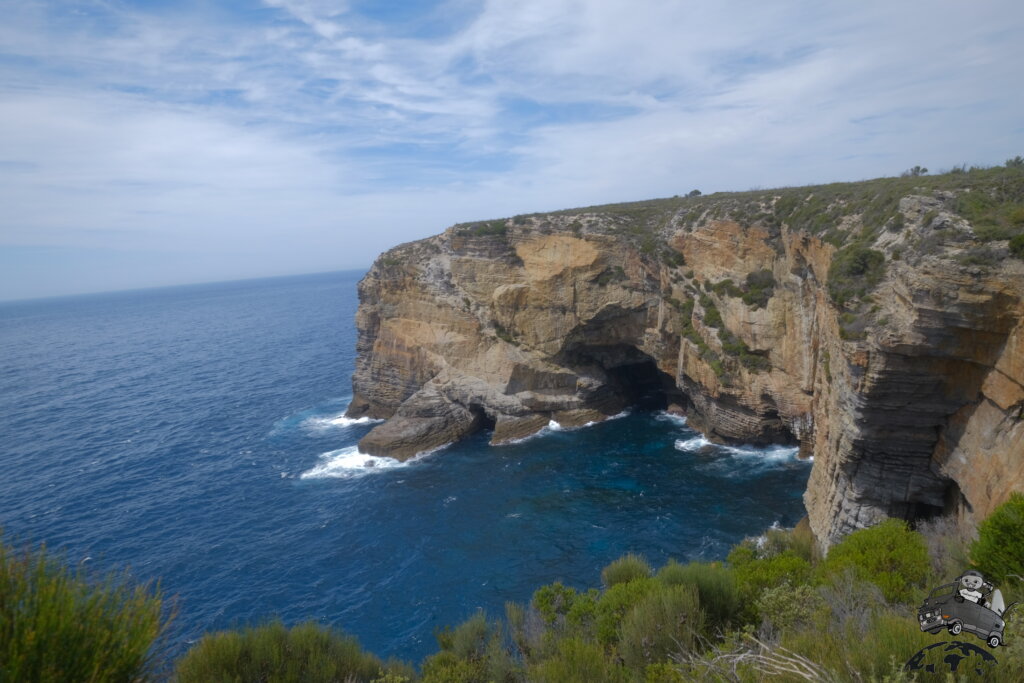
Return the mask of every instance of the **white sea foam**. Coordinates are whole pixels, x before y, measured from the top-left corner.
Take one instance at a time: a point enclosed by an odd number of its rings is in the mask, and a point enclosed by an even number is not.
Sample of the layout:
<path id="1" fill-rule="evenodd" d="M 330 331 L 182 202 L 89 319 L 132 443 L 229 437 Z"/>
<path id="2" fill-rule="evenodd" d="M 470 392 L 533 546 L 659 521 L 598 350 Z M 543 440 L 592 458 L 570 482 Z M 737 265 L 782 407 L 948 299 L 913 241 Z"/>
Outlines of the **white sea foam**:
<path id="1" fill-rule="evenodd" d="M 741 446 L 722 446 L 723 450 L 733 456 L 744 458 L 752 457 L 767 461 L 783 461 L 795 459 L 798 452 L 799 448 L 794 446 L 790 446 L 774 445 L 765 447 L 761 447 L 749 445 Z"/>
<path id="2" fill-rule="evenodd" d="M 674 444 L 675 449 L 682 451 L 691 451 L 689 452 L 700 450 L 713 444 L 702 435 L 698 434 L 697 436 L 687 439 L 677 439 Z"/>
<path id="3" fill-rule="evenodd" d="M 688 420 L 687 416 L 670 413 L 664 411 L 660 411 L 654 415 L 657 421 L 668 422 L 681 426 L 685 426 Z"/>
<path id="4" fill-rule="evenodd" d="M 761 535 L 754 538 L 755 545 L 758 549 L 762 549 L 767 542 L 768 538 L 766 533 Z M 779 530 L 783 529 L 779 520 L 774 520 L 768 530 Z"/>
<path id="5" fill-rule="evenodd" d="M 331 429 L 347 428 L 352 426 L 372 424 L 383 422 L 383 420 L 368 417 L 352 418 L 346 417 L 344 413 L 338 415 L 323 417 L 310 417 L 303 421 L 302 426 L 313 431 L 321 431 Z"/>
<path id="6" fill-rule="evenodd" d="M 408 465 L 410 461 L 403 462 L 392 458 L 362 454 L 356 446 L 346 448 L 326 452 L 320 456 L 321 462 L 314 467 L 300 475 L 300 479 L 337 478 L 349 478 L 401 467 Z"/>

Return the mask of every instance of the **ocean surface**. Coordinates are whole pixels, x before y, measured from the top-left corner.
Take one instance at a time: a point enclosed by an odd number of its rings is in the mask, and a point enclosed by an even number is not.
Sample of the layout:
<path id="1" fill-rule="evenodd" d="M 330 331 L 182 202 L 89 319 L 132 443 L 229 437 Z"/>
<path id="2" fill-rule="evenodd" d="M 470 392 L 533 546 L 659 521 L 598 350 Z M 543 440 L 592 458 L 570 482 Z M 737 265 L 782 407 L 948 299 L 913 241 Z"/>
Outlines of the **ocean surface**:
<path id="1" fill-rule="evenodd" d="M 811 467 L 790 448 L 730 448 L 712 445 L 674 416 L 636 411 L 587 428 L 566 431 L 556 424 L 519 444 L 489 448 L 485 433 L 404 464 L 359 455 L 354 444 L 374 425 L 344 419 L 354 364 L 356 285 L 361 273 L 339 273 L 0 304 L 0 523 L 6 543 L 44 543 L 99 571 L 128 569 L 138 580 L 160 580 L 165 594 L 175 597 L 178 612 L 171 631 L 171 649 L 178 655 L 205 632 L 279 617 L 288 623 L 311 619 L 342 628 L 375 653 L 418 662 L 435 648 L 434 629 L 459 623 L 479 609 L 500 617 L 506 600 L 526 602 L 537 587 L 558 580 L 583 588 L 598 585 L 601 567 L 628 551 L 641 553 L 658 566 L 669 559 L 722 559 L 733 544 L 774 524 L 794 525 L 804 513 L 801 497 Z"/>

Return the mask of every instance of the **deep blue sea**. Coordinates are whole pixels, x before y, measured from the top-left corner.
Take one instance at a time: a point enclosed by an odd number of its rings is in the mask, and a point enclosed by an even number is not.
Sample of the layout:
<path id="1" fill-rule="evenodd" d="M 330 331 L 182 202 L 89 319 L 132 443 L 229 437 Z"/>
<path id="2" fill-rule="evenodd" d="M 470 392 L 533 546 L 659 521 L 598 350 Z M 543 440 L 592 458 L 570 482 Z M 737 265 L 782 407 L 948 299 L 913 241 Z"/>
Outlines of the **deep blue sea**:
<path id="1" fill-rule="evenodd" d="M 558 579 L 578 587 L 598 586 L 601 567 L 626 552 L 638 552 L 653 561 L 723 558 L 731 545 L 776 523 L 793 526 L 804 513 L 801 497 L 811 464 L 795 460 L 795 449 L 728 448 L 709 444 L 677 418 L 639 411 L 579 430 L 549 429 L 519 444 L 489 448 L 486 433 L 400 466 L 385 460 L 370 468 L 353 446 L 373 425 L 344 420 L 354 363 L 357 272 L 338 273 L 0 304 L 0 523 L 6 543 L 40 543 L 65 550 L 67 562 L 85 562 L 100 571 L 125 569 L 141 580 L 157 580 L 178 603 L 171 648 L 179 654 L 204 632 L 279 617 L 287 623 L 313 619 L 345 629 L 378 655 L 417 661 L 435 649 L 434 629 L 469 618 L 479 608 L 499 617 L 507 600 L 527 602 L 535 588 Z"/>

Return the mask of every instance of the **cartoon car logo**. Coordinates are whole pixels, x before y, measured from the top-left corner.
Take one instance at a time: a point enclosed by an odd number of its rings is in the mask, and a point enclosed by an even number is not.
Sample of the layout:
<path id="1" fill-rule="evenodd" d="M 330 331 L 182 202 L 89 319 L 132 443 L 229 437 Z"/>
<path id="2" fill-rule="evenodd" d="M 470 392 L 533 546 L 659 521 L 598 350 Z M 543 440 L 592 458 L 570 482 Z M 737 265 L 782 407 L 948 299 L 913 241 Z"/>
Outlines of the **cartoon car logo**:
<path id="1" fill-rule="evenodd" d="M 997 611 L 984 606 L 986 600 L 979 598 L 977 603 L 969 596 L 965 598 L 962 589 L 969 583 L 960 580 L 933 589 L 917 612 L 921 630 L 934 634 L 945 628 L 954 636 L 966 631 L 984 640 L 993 649 L 1004 643 L 1005 614 L 1017 604 L 1012 604 L 1005 609 L 1001 607 L 1001 596 L 998 601 Z M 977 590 L 980 586 L 981 581 L 978 586 L 969 585 L 970 590 Z"/>

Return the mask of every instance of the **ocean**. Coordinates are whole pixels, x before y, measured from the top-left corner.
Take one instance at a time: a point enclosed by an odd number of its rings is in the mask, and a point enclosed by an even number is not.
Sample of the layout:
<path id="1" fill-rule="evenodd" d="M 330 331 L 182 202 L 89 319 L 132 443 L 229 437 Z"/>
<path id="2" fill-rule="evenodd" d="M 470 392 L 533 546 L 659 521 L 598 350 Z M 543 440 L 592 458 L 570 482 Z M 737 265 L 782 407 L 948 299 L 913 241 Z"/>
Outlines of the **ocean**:
<path id="1" fill-rule="evenodd" d="M 792 448 L 724 447 L 710 444 L 678 417 L 637 410 L 593 426 L 569 431 L 553 423 L 540 434 L 513 445 L 489 447 L 484 433 L 404 464 L 359 455 L 354 444 L 374 425 L 344 418 L 354 364 L 357 271 L 160 289 L 0 304 L 0 528 L 8 545 L 42 543 L 99 572 L 128 570 L 139 581 L 157 580 L 178 609 L 169 638 L 171 654 L 180 654 L 204 632 L 280 619 L 289 624 L 311 619 L 346 630 L 374 653 L 418 662 L 436 648 L 433 632 L 482 611 L 501 617 L 506 601 L 527 602 L 535 588 L 557 580 L 581 588 L 599 586 L 600 568 L 626 552 L 638 552 L 653 562 L 724 559 L 731 545 L 774 524 L 792 526 L 805 514 L 801 497 L 811 468 Z"/>

